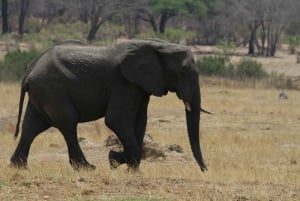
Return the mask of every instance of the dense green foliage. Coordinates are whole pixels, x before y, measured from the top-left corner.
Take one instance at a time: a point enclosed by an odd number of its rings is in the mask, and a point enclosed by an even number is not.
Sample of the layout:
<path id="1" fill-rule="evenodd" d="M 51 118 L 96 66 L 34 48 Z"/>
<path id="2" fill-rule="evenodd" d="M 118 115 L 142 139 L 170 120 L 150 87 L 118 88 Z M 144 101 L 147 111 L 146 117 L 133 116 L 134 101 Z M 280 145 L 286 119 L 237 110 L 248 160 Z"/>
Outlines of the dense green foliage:
<path id="1" fill-rule="evenodd" d="M 36 49 L 34 49 L 27 51 L 23 51 L 19 49 L 9 52 L 5 55 L 4 61 L 0 62 L 0 81 L 13 80 L 17 80 L 21 79 L 24 75 L 27 69 L 27 67 L 34 59 L 39 53 Z"/>
<path id="2" fill-rule="evenodd" d="M 237 64 L 235 70 L 235 76 L 239 77 L 241 79 L 248 78 L 252 78 L 259 79 L 263 78 L 267 76 L 267 72 L 263 69 L 262 64 L 254 60 L 248 59 L 242 59 Z"/>
<path id="3" fill-rule="evenodd" d="M 227 59 L 223 56 L 206 56 L 197 61 L 197 65 L 199 72 L 199 74 L 201 74 L 209 76 L 231 77 L 233 76 L 234 67 L 231 63 L 227 62 Z"/>
<path id="4" fill-rule="evenodd" d="M 262 79 L 263 78 L 268 76 L 267 72 L 263 69 L 261 64 L 254 60 L 248 59 L 243 59 L 241 60 L 236 64 L 231 63 L 226 57 L 222 56 L 206 56 L 197 61 L 197 66 L 199 73 L 200 74 L 209 76 L 213 76 L 229 78 L 234 78 L 242 80 L 246 78 Z"/>
<path id="5" fill-rule="evenodd" d="M 196 35 L 196 33 L 191 31 L 187 31 L 180 29 L 167 28 L 164 34 L 156 33 L 152 32 L 140 34 L 136 37 L 141 39 L 146 38 L 157 38 L 171 42 L 176 43 L 181 43 L 183 39 L 184 44 L 186 42 L 192 41 L 195 39 Z"/>
<path id="6" fill-rule="evenodd" d="M 189 15 L 193 14 L 200 15 L 205 15 L 207 12 L 207 6 L 203 0 L 178 0 L 174 1 L 166 0 L 152 0 L 150 4 L 151 8 L 154 13 L 161 13 L 166 12 L 171 13 L 175 15 L 179 14 L 184 15 Z"/>

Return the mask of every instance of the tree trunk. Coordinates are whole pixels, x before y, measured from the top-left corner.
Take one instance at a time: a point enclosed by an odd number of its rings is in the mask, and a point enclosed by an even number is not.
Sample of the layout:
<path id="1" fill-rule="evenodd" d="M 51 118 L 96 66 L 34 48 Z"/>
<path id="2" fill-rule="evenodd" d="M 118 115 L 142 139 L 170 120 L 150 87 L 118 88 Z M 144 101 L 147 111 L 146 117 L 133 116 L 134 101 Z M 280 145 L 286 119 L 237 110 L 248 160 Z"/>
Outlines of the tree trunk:
<path id="1" fill-rule="evenodd" d="M 138 18 L 146 22 L 149 22 L 151 26 L 153 31 L 156 33 L 158 32 L 157 26 L 155 20 L 154 16 L 149 13 L 148 13 L 144 10 L 139 10 L 137 15 L 137 19 Z"/>
<path id="2" fill-rule="evenodd" d="M 102 24 L 103 24 L 112 17 L 113 14 L 111 14 L 111 15 L 104 18 L 99 19 L 101 18 L 100 17 L 91 20 L 91 26 L 87 37 L 87 41 L 91 42 L 95 39 L 96 35 L 97 32 Z"/>
<path id="3" fill-rule="evenodd" d="M 154 32 L 157 33 L 158 31 L 156 23 L 154 17 L 152 16 L 149 21 L 151 25 Z"/>
<path id="4" fill-rule="evenodd" d="M 24 33 L 24 24 L 27 13 L 29 6 L 29 0 L 22 0 L 21 3 L 20 11 L 19 20 L 19 24 L 18 31 L 19 35 L 23 35 Z"/>
<path id="5" fill-rule="evenodd" d="M 165 12 L 161 14 L 159 25 L 159 33 L 163 34 L 165 33 L 165 29 L 167 21 L 172 17 L 173 17 L 177 14 Z"/>
<path id="6" fill-rule="evenodd" d="M 270 50 L 270 56 L 273 56 L 271 57 L 275 56 L 275 54 L 277 50 L 277 45 L 279 41 L 281 33 L 281 32 L 280 28 L 275 28 L 277 29 L 273 31 L 275 32 L 274 34 L 271 41 L 272 41 L 271 45 L 269 46 L 271 47 Z"/>
<path id="7" fill-rule="evenodd" d="M 138 16 L 136 15 L 128 15 L 130 16 L 126 16 L 127 25 L 126 26 L 126 31 L 129 38 L 134 38 L 138 31 Z"/>
<path id="8" fill-rule="evenodd" d="M 159 24 L 159 32 L 160 34 L 164 34 L 165 33 L 165 29 L 166 23 L 168 19 L 168 14 L 166 13 L 162 13 L 161 16 Z"/>
<path id="9" fill-rule="evenodd" d="M 88 42 L 91 42 L 95 39 L 96 35 L 96 34 L 100 26 L 101 25 L 93 24 L 92 24 L 89 31 L 87 39 Z"/>
<path id="10" fill-rule="evenodd" d="M 254 55 L 255 53 L 255 47 L 254 47 L 256 39 L 256 33 L 259 26 L 259 22 L 258 24 L 257 20 L 255 20 L 254 23 L 253 27 L 250 23 L 249 26 L 250 34 L 249 45 L 248 54 L 250 55 Z"/>
<path id="11" fill-rule="evenodd" d="M 265 56 L 265 45 L 266 37 L 265 24 L 263 20 L 262 22 L 261 25 L 262 23 L 261 38 L 261 45 L 262 43 L 261 48 L 261 55 L 264 56 Z"/>
<path id="12" fill-rule="evenodd" d="M 249 43 L 248 54 L 250 55 L 254 55 L 255 53 L 255 49 L 254 45 L 255 39 L 256 36 L 254 35 L 256 35 L 254 31 L 251 30 L 250 35 Z"/>
<path id="13" fill-rule="evenodd" d="M 4 34 L 8 32 L 8 4 L 7 0 L 2 0 L 2 33 Z"/>

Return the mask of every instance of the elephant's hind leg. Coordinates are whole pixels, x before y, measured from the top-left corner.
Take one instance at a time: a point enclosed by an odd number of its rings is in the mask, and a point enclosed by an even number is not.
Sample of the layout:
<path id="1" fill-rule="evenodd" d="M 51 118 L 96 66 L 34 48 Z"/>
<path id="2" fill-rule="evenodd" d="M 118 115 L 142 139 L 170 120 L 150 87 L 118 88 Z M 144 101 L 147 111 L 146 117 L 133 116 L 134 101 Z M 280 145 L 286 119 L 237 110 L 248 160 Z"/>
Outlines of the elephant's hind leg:
<path id="1" fill-rule="evenodd" d="M 56 127 L 59 129 L 61 133 L 62 133 L 67 145 L 68 149 L 69 157 L 69 161 L 74 170 L 78 171 L 79 169 L 90 170 L 94 170 L 95 166 L 90 164 L 86 159 L 83 153 L 78 141 L 77 130 L 78 118 L 78 114 L 75 108 L 73 108 L 72 104 L 66 101 L 62 101 L 62 103 L 66 103 L 58 106 L 52 107 L 50 106 L 48 110 L 48 114 Z"/>
<path id="2" fill-rule="evenodd" d="M 96 168 L 95 166 L 90 164 L 86 159 L 82 151 L 78 142 L 76 127 L 76 126 L 70 129 L 61 129 L 61 131 L 67 144 L 69 155 L 69 161 L 74 170 L 78 171 L 78 170 L 82 169 L 87 170 L 93 170 Z"/>
<path id="3" fill-rule="evenodd" d="M 29 152 L 30 147 L 35 137 L 42 132 L 50 127 L 50 125 L 46 122 L 40 118 L 40 114 L 33 108 L 30 102 L 29 101 L 26 111 L 23 122 L 21 137 L 17 147 L 14 153 L 11 158 L 11 166 L 21 168 L 26 168 L 27 164 L 27 160 Z"/>

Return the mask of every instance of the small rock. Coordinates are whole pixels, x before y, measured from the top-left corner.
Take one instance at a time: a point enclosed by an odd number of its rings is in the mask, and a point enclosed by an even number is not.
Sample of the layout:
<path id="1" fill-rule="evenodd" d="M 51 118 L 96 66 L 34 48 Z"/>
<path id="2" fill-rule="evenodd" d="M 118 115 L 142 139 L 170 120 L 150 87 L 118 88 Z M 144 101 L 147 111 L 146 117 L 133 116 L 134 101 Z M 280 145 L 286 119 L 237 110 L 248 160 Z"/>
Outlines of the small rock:
<path id="1" fill-rule="evenodd" d="M 77 181 L 81 182 L 85 182 L 87 181 L 83 178 L 81 178 Z"/>
<path id="2" fill-rule="evenodd" d="M 148 158 L 155 159 L 161 158 L 159 157 L 165 158 L 166 156 L 163 149 L 159 144 L 154 142 L 151 143 L 147 142 L 149 143 L 144 143 L 142 153 L 142 158 L 144 159 Z"/>
<path id="3" fill-rule="evenodd" d="M 159 122 L 164 123 L 170 123 L 171 121 L 163 119 L 159 119 Z"/>
<path id="4" fill-rule="evenodd" d="M 171 144 L 173 145 L 169 145 L 167 146 L 170 151 L 174 151 L 178 153 L 184 153 L 182 147 L 181 146 L 176 144 Z"/>
<path id="5" fill-rule="evenodd" d="M 79 143 L 85 141 L 86 139 L 82 137 L 79 137 L 78 140 Z"/>
<path id="6" fill-rule="evenodd" d="M 48 146 L 51 148 L 59 148 L 60 146 L 58 144 L 52 143 Z"/>
<path id="7" fill-rule="evenodd" d="M 285 100 L 288 99 L 288 94 L 286 92 L 282 91 L 283 92 L 280 92 L 278 97 L 280 101 L 281 100 Z"/>
<path id="8" fill-rule="evenodd" d="M 293 159 L 291 159 L 290 162 L 291 165 L 296 165 L 297 163 L 297 161 Z"/>
<path id="9" fill-rule="evenodd" d="M 121 144 L 117 136 L 113 135 L 112 135 L 108 136 L 108 137 L 105 141 L 104 143 L 106 147 L 114 146 L 116 145 L 121 146 Z"/>

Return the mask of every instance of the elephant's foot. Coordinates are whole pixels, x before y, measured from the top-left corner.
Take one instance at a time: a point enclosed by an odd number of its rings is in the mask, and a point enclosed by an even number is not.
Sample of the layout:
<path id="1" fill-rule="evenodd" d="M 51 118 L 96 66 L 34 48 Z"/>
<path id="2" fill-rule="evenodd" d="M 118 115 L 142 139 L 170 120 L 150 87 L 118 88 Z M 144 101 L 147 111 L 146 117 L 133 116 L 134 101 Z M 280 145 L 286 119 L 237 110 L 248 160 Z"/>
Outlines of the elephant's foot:
<path id="1" fill-rule="evenodd" d="M 110 167 L 113 171 L 115 169 L 122 164 L 121 161 L 121 153 L 113 151 L 110 151 L 109 154 L 109 161 Z"/>
<path id="2" fill-rule="evenodd" d="M 128 165 L 128 167 L 127 171 L 130 173 L 139 173 L 140 172 L 139 169 L 139 165 L 133 165 L 135 166 Z"/>
<path id="3" fill-rule="evenodd" d="M 13 156 L 10 161 L 11 163 L 10 162 L 10 167 L 21 169 L 27 169 L 27 159 L 23 157 L 19 157 Z"/>
<path id="4" fill-rule="evenodd" d="M 131 172 L 137 172 L 139 169 L 139 163 L 135 161 L 137 160 L 129 159 L 124 157 L 124 153 L 123 152 L 119 152 L 111 151 L 109 153 L 109 158 L 110 168 L 113 170 L 117 168 L 121 165 L 125 163 L 127 163 L 128 167 L 128 171 Z"/>
<path id="5" fill-rule="evenodd" d="M 87 171 L 95 170 L 96 168 L 97 167 L 89 163 L 85 160 L 80 160 L 70 159 L 70 163 L 73 169 L 76 171 L 84 170 Z"/>

